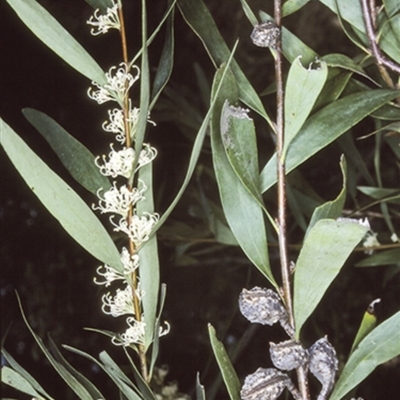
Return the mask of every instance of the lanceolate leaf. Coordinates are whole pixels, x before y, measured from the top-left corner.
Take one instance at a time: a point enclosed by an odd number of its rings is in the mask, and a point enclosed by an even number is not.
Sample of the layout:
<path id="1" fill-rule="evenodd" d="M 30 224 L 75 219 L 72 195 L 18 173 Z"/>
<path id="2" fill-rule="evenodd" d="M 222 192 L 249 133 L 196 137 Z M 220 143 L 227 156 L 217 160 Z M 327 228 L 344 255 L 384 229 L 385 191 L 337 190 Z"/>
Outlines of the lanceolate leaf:
<path id="1" fill-rule="evenodd" d="M 294 313 L 296 329 L 296 338 L 299 338 L 301 329 L 305 322 L 315 309 L 326 291 L 344 264 L 350 254 L 366 233 L 369 228 L 356 222 L 348 221 L 337 221 L 329 219 L 322 219 L 317 222 L 309 232 L 305 240 L 296 263 L 294 282 Z"/>
<path id="2" fill-rule="evenodd" d="M 231 166 L 226 154 L 221 135 L 220 128 L 222 108 L 227 98 L 230 104 L 235 104 L 237 100 L 237 89 L 235 79 L 232 73 L 229 70 L 221 90 L 217 98 L 217 102 L 214 110 L 211 125 L 211 139 L 214 169 L 216 174 L 221 200 L 227 221 L 240 246 L 247 256 L 267 279 L 276 287 L 277 285 L 272 274 L 269 263 L 266 232 L 263 212 L 261 206 L 244 186 Z M 223 67 L 217 71 L 213 87 L 213 93 L 215 97 L 215 89 L 218 85 L 224 73 L 225 68 Z"/>
<path id="3" fill-rule="evenodd" d="M 102 188 L 106 191 L 111 185 L 108 179 L 100 173 L 99 169 L 95 164 L 95 157 L 85 146 L 72 136 L 55 121 L 44 113 L 30 108 L 24 108 L 23 113 L 28 120 L 42 135 L 47 141 L 55 152 L 64 166 L 70 173 L 75 180 L 92 193 L 96 195 L 98 190 Z"/>
<path id="4" fill-rule="evenodd" d="M 340 192 L 338 196 L 335 200 L 329 201 L 316 208 L 314 211 L 307 229 L 306 235 L 319 220 L 324 219 L 335 219 L 341 216 L 342 212 L 345 202 L 346 197 L 347 171 L 346 160 L 343 155 L 340 162 L 340 167 L 342 172 L 343 180 L 342 190 Z"/>
<path id="5" fill-rule="evenodd" d="M 6 0 L 24 23 L 37 37 L 68 64 L 83 75 L 99 84 L 106 84 L 106 78 L 104 72 L 96 62 L 78 42 L 62 27 L 54 17 L 38 3 L 34 0 Z"/>
<path id="6" fill-rule="evenodd" d="M 119 253 L 108 233 L 93 212 L 79 196 L 34 153 L 22 140 L 4 121 L 0 120 L 1 144 L 16 168 L 31 189 L 48 210 L 60 223 L 67 232 L 84 248 L 97 259 L 118 270 L 122 270 L 122 266 Z"/>
<path id="7" fill-rule="evenodd" d="M 322 61 L 316 63 L 305 68 L 301 62 L 301 56 L 294 60 L 289 71 L 286 85 L 285 96 L 285 128 L 284 149 L 283 153 L 285 158 L 288 147 L 293 139 L 299 131 L 309 115 L 324 85 L 328 75 L 328 68 L 326 63 Z"/>
<path id="8" fill-rule="evenodd" d="M 156 318 L 160 284 L 159 265 L 156 234 L 154 234 L 143 246 L 139 251 L 140 261 L 140 271 L 141 285 L 146 294 L 142 300 L 143 310 L 146 320 L 146 327 L 144 343 L 146 349 L 150 346 L 154 339 L 155 334 L 154 330 Z M 147 188 L 144 199 L 137 203 L 137 211 L 140 216 L 143 212 L 154 213 L 153 188 L 152 163 L 150 163 L 139 169 L 139 177 L 145 184 Z"/>
<path id="9" fill-rule="evenodd" d="M 365 379 L 379 365 L 394 358 L 400 354 L 400 312 L 397 313 L 376 327 L 373 331 L 366 336 L 351 355 L 344 368 L 334 388 L 329 400 L 340 400 L 352 389 Z"/>
<path id="10" fill-rule="evenodd" d="M 195 33 L 199 36 L 217 69 L 228 59 L 230 52 L 219 31 L 210 13 L 202 0 L 178 0 L 178 5 L 183 16 Z M 258 95 L 236 62 L 234 60 L 231 68 L 234 73 L 239 89 L 239 96 L 242 101 L 265 118 L 268 123 L 273 127 L 273 124 L 265 110 L 263 105 Z"/>
<path id="11" fill-rule="evenodd" d="M 240 383 L 235 371 L 232 365 L 228 355 L 222 343 L 217 339 L 215 330 L 213 326 L 209 324 L 208 329 L 209 331 L 209 335 L 213 351 L 221 372 L 224 381 L 228 391 L 229 396 L 231 400 L 240 400 Z"/>
<path id="12" fill-rule="evenodd" d="M 6 385 L 8 385 L 14 388 L 23 393 L 27 394 L 31 396 L 40 398 L 39 394 L 25 378 L 20 374 L 7 366 L 3 366 L 1 369 L 1 382 Z"/>
<path id="13" fill-rule="evenodd" d="M 293 140 L 288 150 L 286 161 L 286 171 L 289 172 L 304 162 L 313 155 L 325 147 L 364 118 L 383 105 L 387 102 L 399 96 L 399 91 L 383 90 L 364 91 L 352 94 L 336 101 L 325 107 L 310 117 Z M 261 172 L 261 188 L 262 192 L 266 191 L 276 183 L 276 158 L 274 155 Z"/>

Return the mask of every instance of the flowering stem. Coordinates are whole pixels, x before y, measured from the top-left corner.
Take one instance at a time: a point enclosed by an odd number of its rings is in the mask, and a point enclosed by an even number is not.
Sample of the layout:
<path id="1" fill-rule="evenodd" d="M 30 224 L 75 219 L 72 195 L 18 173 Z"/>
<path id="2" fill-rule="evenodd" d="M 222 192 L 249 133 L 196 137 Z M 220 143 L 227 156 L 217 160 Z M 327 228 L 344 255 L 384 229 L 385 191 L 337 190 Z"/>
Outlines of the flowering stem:
<path id="1" fill-rule="evenodd" d="M 133 302 L 136 320 L 141 323 L 142 315 L 142 311 L 138 292 L 138 281 L 137 270 L 135 269 L 131 275 L 132 284 Z M 123 60 L 129 71 L 129 63 L 124 16 L 122 8 L 122 1 L 121 5 L 118 9 L 120 24 L 120 32 L 122 52 Z M 127 89 L 123 106 L 124 121 L 126 144 L 127 148 L 131 147 L 131 136 L 129 118 L 130 109 L 129 102 L 129 92 Z M 139 343 L 138 347 L 140 362 L 140 367 L 142 376 L 145 381 L 149 381 L 147 362 L 145 349 L 144 345 Z M 130 255 L 136 254 L 137 250 L 132 240 L 129 237 L 129 249 Z M 129 226 L 132 224 L 133 206 L 132 204 L 128 211 L 127 221 Z M 133 183 L 128 182 L 128 188 L 132 193 L 133 187 Z M 126 84 L 128 88 L 128 82 Z"/>
<path id="2" fill-rule="evenodd" d="M 284 300 L 290 323 L 293 328 L 295 327 L 292 303 L 291 286 L 291 276 L 288 259 L 286 225 L 286 193 L 285 162 L 283 157 L 284 141 L 284 94 L 282 64 L 282 45 L 281 36 L 280 34 L 275 47 L 276 52 L 275 63 L 275 76 L 277 91 L 277 118 L 276 127 L 277 139 L 276 143 L 277 163 L 277 181 L 278 203 L 278 227 L 279 231 L 278 236 L 281 265 L 281 271 Z M 297 368 L 297 375 L 300 392 L 304 400 L 308 400 L 309 398 L 307 378 L 304 367 Z M 274 20 L 277 27 L 281 30 L 282 8 L 281 0 L 274 0 Z"/>

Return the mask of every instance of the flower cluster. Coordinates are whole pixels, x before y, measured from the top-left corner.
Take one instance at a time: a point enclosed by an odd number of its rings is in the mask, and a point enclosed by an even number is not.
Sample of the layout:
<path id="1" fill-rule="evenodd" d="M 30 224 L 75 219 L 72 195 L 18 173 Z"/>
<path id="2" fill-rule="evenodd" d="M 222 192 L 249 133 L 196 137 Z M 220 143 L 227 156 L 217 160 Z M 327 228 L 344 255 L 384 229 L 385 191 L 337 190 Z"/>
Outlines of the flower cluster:
<path id="1" fill-rule="evenodd" d="M 110 154 L 97 157 L 94 161 L 102 174 L 114 179 L 110 188 L 101 188 L 97 193 L 99 203 L 92 208 L 103 213 L 111 213 L 110 219 L 115 231 L 125 234 L 129 244 L 128 248 L 123 247 L 120 256 L 123 268 L 119 271 L 108 265 L 102 265 L 97 270 L 99 277 L 94 279 L 95 283 L 110 288 L 114 282 L 119 282 L 119 288 L 102 295 L 102 309 L 104 313 L 114 317 L 125 316 L 127 326 L 126 331 L 113 337 L 112 341 L 115 345 L 132 346 L 144 344 L 146 325 L 141 303 L 144 294 L 138 274 L 140 262 L 139 250 L 150 237 L 159 218 L 157 213 L 138 213 L 137 204 L 145 198 L 146 185 L 141 179 L 135 179 L 135 175 L 141 167 L 152 162 L 157 154 L 157 150 L 144 142 L 142 149 L 135 149 L 135 138 L 140 109 L 133 107 L 128 92 L 141 75 L 138 67 L 124 62 L 110 68 L 106 75 L 106 83 L 102 85 L 92 81 L 94 88 L 88 89 L 88 96 L 99 104 L 111 101 L 117 103 L 119 107 L 108 110 L 109 120 L 102 124 L 103 130 L 113 134 L 117 143 L 110 143 Z M 91 34 L 96 35 L 106 33 L 111 29 L 120 29 L 119 6 L 113 1 L 112 7 L 108 8 L 106 14 L 102 16 L 97 9 L 88 22 L 92 27 Z M 169 324 L 166 328 L 160 329 L 159 336 L 169 332 Z"/>

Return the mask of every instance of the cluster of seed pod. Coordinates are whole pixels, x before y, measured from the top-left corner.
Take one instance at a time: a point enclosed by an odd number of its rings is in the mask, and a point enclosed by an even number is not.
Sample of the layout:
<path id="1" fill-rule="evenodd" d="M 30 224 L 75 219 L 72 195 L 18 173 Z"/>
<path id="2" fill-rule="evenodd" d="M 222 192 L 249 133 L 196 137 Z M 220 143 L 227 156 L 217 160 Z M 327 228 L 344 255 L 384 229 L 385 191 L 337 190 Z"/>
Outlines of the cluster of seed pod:
<path id="1" fill-rule="evenodd" d="M 298 341 L 294 339 L 294 330 L 289 321 L 287 312 L 277 293 L 270 289 L 255 287 L 250 290 L 243 289 L 239 297 L 239 307 L 241 312 L 250 322 L 266 325 L 272 325 L 279 322 L 282 327 L 291 339 L 277 344 L 270 341 L 270 354 L 272 362 L 276 368 L 258 368 L 256 372 L 247 376 L 241 390 L 241 400 L 274 400 L 278 398 L 286 387 L 289 390 L 295 400 L 302 400 L 302 396 L 287 374 L 281 371 L 290 371 L 303 366 L 313 374 L 321 384 L 322 388 L 316 400 L 326 400 L 334 385 L 335 375 L 338 368 L 338 362 L 335 350 L 326 337 L 320 339 L 307 349 Z"/>

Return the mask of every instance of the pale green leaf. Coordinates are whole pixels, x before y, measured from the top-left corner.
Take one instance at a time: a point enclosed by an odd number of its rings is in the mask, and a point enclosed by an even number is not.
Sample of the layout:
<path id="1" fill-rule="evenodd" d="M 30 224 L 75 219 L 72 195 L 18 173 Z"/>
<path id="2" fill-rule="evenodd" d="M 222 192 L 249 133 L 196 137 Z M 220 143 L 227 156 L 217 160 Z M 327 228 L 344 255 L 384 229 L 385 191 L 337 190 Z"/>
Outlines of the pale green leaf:
<path id="1" fill-rule="evenodd" d="M 101 174 L 98 167 L 95 164 L 95 157 L 86 147 L 71 135 L 55 121 L 44 113 L 31 108 L 25 108 L 22 113 L 32 125 L 39 131 L 49 144 L 57 155 L 62 163 L 74 179 L 89 191 L 96 195 L 98 190 L 101 188 L 105 191 L 109 189 L 111 185 L 107 177 Z"/>
<path id="2" fill-rule="evenodd" d="M 307 229 L 306 236 L 309 232 L 319 220 L 324 219 L 335 219 L 341 216 L 343 208 L 345 203 L 346 198 L 347 170 L 346 160 L 342 155 L 340 163 L 340 166 L 343 178 L 342 188 L 339 194 L 335 200 L 329 201 L 316 208 L 314 211 Z"/>
<path id="3" fill-rule="evenodd" d="M 158 62 L 157 71 L 154 80 L 151 98 L 150 110 L 152 109 L 162 91 L 168 82 L 172 72 L 173 67 L 174 45 L 174 11 L 173 8 L 168 18 L 164 35 L 164 43 L 159 63 Z"/>
<path id="4" fill-rule="evenodd" d="M 197 373 L 196 378 L 196 400 L 206 400 L 205 389 L 203 385 L 201 384 L 200 379 L 199 373 Z"/>
<path id="5" fill-rule="evenodd" d="M 294 13 L 300 9 L 307 4 L 310 0 L 288 0 L 286 1 L 285 1 L 282 7 L 282 17 L 286 17 Z"/>
<path id="6" fill-rule="evenodd" d="M 301 55 L 293 61 L 288 75 L 285 92 L 285 104 L 284 108 L 285 114 L 285 131 L 283 157 L 285 157 L 291 142 L 305 122 L 311 112 L 316 101 L 326 81 L 328 74 L 328 68 L 325 62 L 316 62 L 314 66 L 311 65 L 307 68 L 303 67 L 301 60 Z"/>
<path id="7" fill-rule="evenodd" d="M 1 143 L 5 151 L 16 168 L 31 189 L 48 210 L 60 223 L 65 230 L 84 248 L 97 259 L 118 270 L 122 270 L 122 266 L 119 253 L 108 233 L 93 212 L 79 196 L 34 153 L 22 140 L 4 121 L 0 120 Z"/>
<path id="8" fill-rule="evenodd" d="M 184 18 L 188 24 L 200 38 L 216 68 L 219 68 L 229 58 L 230 52 L 203 0 L 178 0 L 178 6 Z M 273 124 L 266 111 L 258 95 L 236 62 L 237 61 L 233 61 L 231 66 L 239 87 L 239 98 L 248 106 L 265 118 L 272 128 Z"/>
<path id="9" fill-rule="evenodd" d="M 398 312 L 379 325 L 370 333 L 366 336 L 352 354 L 346 364 L 334 388 L 333 392 L 328 400 L 341 400 L 349 391 L 355 387 L 374 371 L 377 366 L 386 362 L 392 359 L 400 354 L 400 312 Z"/>
<path id="10" fill-rule="evenodd" d="M 349 95 L 330 104 L 311 116 L 303 126 L 292 142 L 287 154 L 286 161 L 286 171 L 289 172 L 304 162 L 309 158 L 332 142 L 364 118 L 389 101 L 399 96 L 399 91 L 383 90 L 364 91 Z M 276 181 L 276 158 L 274 155 L 261 172 L 261 188 L 263 192 L 273 186 Z"/>
<path id="11" fill-rule="evenodd" d="M 43 399 L 39 394 L 25 378 L 19 373 L 15 371 L 7 366 L 3 366 L 1 369 L 1 382 L 6 385 L 10 386 L 24 393 L 39 399 Z"/>
<path id="12" fill-rule="evenodd" d="M 146 326 L 144 342 L 146 351 L 153 341 L 156 333 L 154 330 L 156 318 L 160 284 L 160 278 L 157 239 L 154 233 L 139 251 L 140 260 L 139 271 L 141 286 L 146 294 L 142 299 L 143 311 L 146 321 Z M 137 203 L 137 212 L 139 216 L 145 213 L 154 214 L 153 185 L 152 164 L 150 163 L 140 168 L 139 173 L 139 178 L 143 181 L 147 188 L 144 199 Z"/>
<path id="13" fill-rule="evenodd" d="M 358 262 L 355 266 L 358 267 L 373 267 L 387 265 L 400 265 L 400 248 L 388 249 L 390 250 L 381 251 L 375 254 L 373 254 Z"/>
<path id="14" fill-rule="evenodd" d="M 243 10 L 245 14 L 252 26 L 256 26 L 258 23 L 258 22 L 257 18 L 248 4 L 246 0 L 240 0 L 242 7 Z"/>
<path id="15" fill-rule="evenodd" d="M 232 400 L 240 400 L 240 390 L 241 386 L 238 378 L 223 344 L 217 339 L 215 329 L 210 323 L 208 326 L 210 340 L 214 355 L 218 364 L 230 398 Z"/>
<path id="16" fill-rule="evenodd" d="M 400 11 L 400 2 L 397 0 L 383 0 L 383 3 L 385 7 L 385 11 L 389 17 L 391 17 L 397 13 L 399 13 Z"/>
<path id="17" fill-rule="evenodd" d="M 317 222 L 309 232 L 305 240 L 296 263 L 294 279 L 294 312 L 296 331 L 296 338 L 299 338 L 302 327 L 319 303 L 328 288 L 337 275 L 354 248 L 360 241 L 367 232 L 369 228 L 356 222 L 348 221 L 347 220 L 337 221 L 329 219 L 322 219 Z"/>
<path id="18" fill-rule="evenodd" d="M 274 279 L 270 268 L 268 254 L 266 231 L 262 208 L 260 205 L 244 186 L 232 168 L 226 155 L 220 131 L 221 113 L 226 100 L 233 104 L 237 101 L 237 92 L 236 81 L 231 71 L 226 77 L 222 88 L 218 96 L 212 119 L 211 128 L 211 138 L 213 161 L 215 171 L 222 204 L 229 225 L 237 241 L 247 256 L 267 279 L 276 287 L 277 285 Z M 214 82 L 213 89 L 214 93 L 226 69 L 222 68 L 217 71 Z"/>
<path id="19" fill-rule="evenodd" d="M 30 373 L 23 368 L 3 347 L 1 351 L 3 357 L 4 357 L 7 362 L 12 369 L 26 380 L 38 393 L 42 394 L 44 398 L 53 400 L 53 399 L 43 388 Z"/>
<path id="20" fill-rule="evenodd" d="M 60 25 L 58 21 L 51 16 L 41 5 L 34 0 L 6 0 L 24 23 L 38 38 L 68 64 L 83 75 L 99 84 L 106 84 L 106 78 L 104 72 L 97 63 L 77 41 Z"/>

